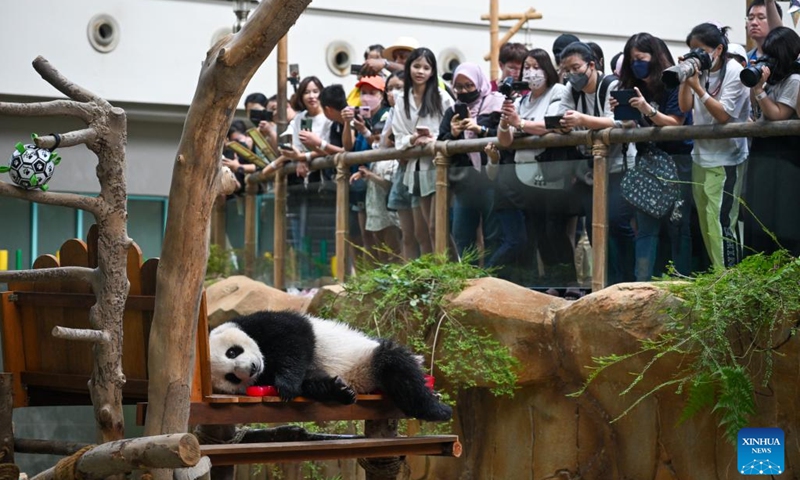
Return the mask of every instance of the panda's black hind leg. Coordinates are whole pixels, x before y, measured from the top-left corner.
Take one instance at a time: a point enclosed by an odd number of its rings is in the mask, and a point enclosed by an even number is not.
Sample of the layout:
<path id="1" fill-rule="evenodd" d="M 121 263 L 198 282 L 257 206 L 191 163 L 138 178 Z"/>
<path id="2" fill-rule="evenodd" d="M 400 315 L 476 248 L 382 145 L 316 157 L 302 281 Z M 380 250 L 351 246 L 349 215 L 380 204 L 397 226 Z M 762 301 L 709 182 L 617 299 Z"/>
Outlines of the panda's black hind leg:
<path id="1" fill-rule="evenodd" d="M 382 340 L 380 345 L 375 351 L 372 368 L 376 379 L 382 391 L 388 395 L 399 409 L 408 416 L 427 421 L 449 421 L 452 417 L 452 408 L 441 402 L 425 384 L 424 374 L 417 360 L 411 352 L 403 346 L 388 340 Z"/>
<path id="2" fill-rule="evenodd" d="M 352 387 L 343 381 L 339 376 L 334 377 L 327 377 L 304 380 L 302 387 L 302 395 L 318 401 L 326 402 L 330 401 L 348 405 L 355 403 L 356 399 L 356 392 Z"/>

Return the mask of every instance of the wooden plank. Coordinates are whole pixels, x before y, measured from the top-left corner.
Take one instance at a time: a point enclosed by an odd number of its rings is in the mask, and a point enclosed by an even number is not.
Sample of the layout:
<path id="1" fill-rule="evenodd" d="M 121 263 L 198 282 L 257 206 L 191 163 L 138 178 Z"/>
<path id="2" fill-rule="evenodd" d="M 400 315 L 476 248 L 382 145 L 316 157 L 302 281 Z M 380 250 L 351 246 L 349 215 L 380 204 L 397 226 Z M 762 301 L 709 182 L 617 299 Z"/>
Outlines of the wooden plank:
<path id="1" fill-rule="evenodd" d="M 85 374 L 92 371 L 94 358 L 91 343 L 64 341 L 66 363 L 63 372 L 73 374 Z M 71 239 L 63 243 L 59 251 L 59 262 L 62 267 L 66 266 L 89 267 L 88 250 L 85 242 L 79 239 Z M 90 313 L 88 309 L 61 309 L 62 326 L 69 328 L 82 329 L 93 328 L 89 321 Z M 91 285 L 81 282 L 63 282 L 60 289 L 60 293 L 71 294 L 82 294 L 94 296 Z M 47 305 L 46 301 L 41 305 Z"/>
<path id="2" fill-rule="evenodd" d="M 244 464 L 286 462 L 314 460 L 328 460 L 344 458 L 361 458 L 388 457 L 404 455 L 416 455 L 461 456 L 462 447 L 456 435 L 443 435 L 441 436 L 399 437 L 388 439 L 373 439 L 369 438 L 359 439 L 312 441 L 304 442 L 286 442 L 222 445 L 201 445 L 201 454 L 210 458 L 214 466 Z"/>
<path id="3" fill-rule="evenodd" d="M 344 405 L 313 402 L 301 402 L 295 401 L 289 402 L 261 403 L 230 403 L 226 404 L 212 403 L 193 403 L 190 408 L 189 424 L 237 424 L 311 421 L 364 420 L 396 418 L 405 418 L 405 415 L 388 400 L 381 401 L 357 402 L 352 405 Z"/>
<path id="4" fill-rule="evenodd" d="M 93 224 L 87 233 L 87 239 L 86 243 L 87 245 L 89 268 L 96 268 L 98 265 L 98 247 L 99 229 L 97 224 Z"/>
<path id="5" fill-rule="evenodd" d="M 10 299 L 14 292 L 2 292 L 0 296 L 0 325 L 2 332 L 3 349 L 2 347 L 4 370 L 13 375 L 13 407 L 18 408 L 27 406 L 28 402 L 27 394 L 21 383 L 20 373 L 26 369 L 26 363 L 24 347 L 22 322 L 19 309 Z"/>
<path id="6" fill-rule="evenodd" d="M 127 379 L 147 379 L 147 354 L 145 332 L 145 318 L 142 312 L 126 308 L 123 315 L 123 323 L 122 327 L 124 341 L 122 347 L 123 371 Z M 134 242 L 127 251 L 127 275 L 129 282 L 129 296 L 142 296 L 142 280 L 141 275 L 142 253 L 140 247 Z"/>
<path id="7" fill-rule="evenodd" d="M 26 363 L 29 367 L 34 366 L 34 371 L 62 372 L 67 363 L 66 340 L 52 337 L 51 333 L 54 327 L 63 324 L 63 310 L 58 307 L 38 307 L 29 309 L 23 306 L 23 329 L 26 342 L 25 348 L 27 359 Z M 39 292 L 48 292 L 61 293 L 61 281 L 39 281 L 34 284 L 33 290 Z M 55 256 L 47 254 L 37 258 L 33 265 L 33 269 L 48 268 L 56 268 L 60 266 Z M 46 356 L 40 353 L 47 352 Z"/>
<path id="8" fill-rule="evenodd" d="M 210 366 L 209 330 L 207 316 L 207 303 L 205 290 L 202 292 L 198 317 L 198 324 L 196 338 L 195 366 L 192 383 L 191 402 L 201 402 L 204 397 L 212 393 Z"/>
<path id="9" fill-rule="evenodd" d="M 96 298 L 94 294 L 48 292 L 28 291 L 15 291 L 16 297 L 15 303 L 21 307 L 46 307 L 63 308 L 88 309 L 96 303 Z M 125 308 L 138 311 L 153 311 L 155 304 L 155 297 L 147 295 L 130 295 L 127 300 Z"/>
<path id="10" fill-rule="evenodd" d="M 40 387 L 60 391 L 88 392 L 87 382 L 90 378 L 89 374 L 83 375 L 74 375 L 54 373 L 24 371 L 20 373 L 22 383 L 30 387 Z M 123 388 L 123 395 L 134 397 L 147 398 L 147 380 L 129 379 Z"/>

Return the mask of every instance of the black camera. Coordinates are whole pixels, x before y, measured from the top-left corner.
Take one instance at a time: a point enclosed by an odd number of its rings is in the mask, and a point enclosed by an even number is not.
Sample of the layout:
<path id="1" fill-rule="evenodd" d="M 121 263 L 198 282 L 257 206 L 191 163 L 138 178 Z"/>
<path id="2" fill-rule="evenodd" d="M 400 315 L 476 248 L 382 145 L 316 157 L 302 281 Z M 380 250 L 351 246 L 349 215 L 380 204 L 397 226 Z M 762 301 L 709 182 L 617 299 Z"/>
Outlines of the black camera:
<path id="1" fill-rule="evenodd" d="M 687 79 L 692 76 L 697 72 L 710 70 L 713 62 L 711 57 L 704 49 L 696 48 L 683 56 L 683 60 L 676 65 L 665 69 L 662 73 L 662 82 L 669 88 L 673 88 L 677 87 Z"/>
<path id="2" fill-rule="evenodd" d="M 776 64 L 774 60 L 767 56 L 762 56 L 756 60 L 755 64 L 751 65 L 742 70 L 740 74 L 740 80 L 747 87 L 752 88 L 759 82 L 762 76 L 764 67 L 768 67 L 774 71 Z"/>
<path id="3" fill-rule="evenodd" d="M 509 99 L 513 99 L 516 93 L 528 90 L 529 86 L 527 82 L 521 81 L 515 81 L 513 77 L 509 76 L 504 79 L 503 81 L 498 84 L 498 91 Z"/>

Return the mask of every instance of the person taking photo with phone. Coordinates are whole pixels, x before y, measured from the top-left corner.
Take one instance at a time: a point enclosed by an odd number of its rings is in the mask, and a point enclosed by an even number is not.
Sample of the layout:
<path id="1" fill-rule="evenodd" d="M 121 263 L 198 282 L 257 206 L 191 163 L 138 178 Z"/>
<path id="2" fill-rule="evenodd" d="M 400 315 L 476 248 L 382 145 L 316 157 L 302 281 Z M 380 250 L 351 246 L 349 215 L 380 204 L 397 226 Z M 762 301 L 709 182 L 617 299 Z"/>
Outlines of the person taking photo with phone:
<path id="1" fill-rule="evenodd" d="M 776 137 L 755 137 L 752 142 L 747 175 L 746 202 L 752 214 L 745 216 L 745 245 L 757 252 L 771 253 L 780 248 L 785 248 L 795 256 L 800 255 L 800 217 L 797 206 L 800 199 L 800 139 L 796 136 L 780 136 Z M 800 37 L 792 28 L 780 27 L 771 31 L 767 36 L 762 47 L 764 55 L 771 59 L 769 64 L 759 64 L 761 68 L 749 67 L 753 76 L 758 75 L 757 83 L 751 89 L 751 101 L 758 104 L 761 115 L 757 122 L 764 122 L 797 119 L 798 95 L 800 88 L 800 67 L 797 60 L 800 53 Z"/>
<path id="2" fill-rule="evenodd" d="M 452 106 L 452 100 L 445 90 L 439 87 L 436 74 L 438 70 L 435 56 L 430 49 L 422 47 L 412 51 L 405 63 L 404 75 L 405 79 L 403 94 L 396 96 L 392 125 L 396 148 L 405 149 L 415 146 L 422 146 L 434 141 L 437 132 L 445 111 Z M 428 227 L 428 234 L 433 245 L 434 223 L 434 199 L 436 175 L 432 156 L 425 155 L 410 160 L 407 166 L 404 182 L 412 193 L 412 207 L 418 208 Z"/>
<path id="3" fill-rule="evenodd" d="M 629 38 L 624 48 L 620 73 L 619 88 L 634 91 L 628 104 L 642 114 L 638 122 L 640 126 L 679 126 L 692 124 L 692 114 L 682 112 L 679 105 L 679 88 L 666 88 L 661 79 L 662 72 L 675 64 L 671 54 L 662 40 L 647 33 L 638 33 Z M 691 255 L 692 163 L 692 140 L 657 142 L 656 146 L 670 155 L 675 163 L 680 184 L 680 220 L 672 221 L 669 214 L 661 220 L 635 208 L 636 230 L 635 250 L 636 260 L 636 281 L 649 281 L 653 278 L 661 228 L 666 229 L 669 235 L 671 247 L 671 260 L 678 273 L 688 276 L 691 272 Z M 617 108 L 617 101 L 612 98 L 611 103 L 613 108 Z"/>
<path id="4" fill-rule="evenodd" d="M 452 233 L 459 257 L 463 255 L 466 249 L 476 249 L 478 229 L 482 229 L 484 247 L 491 255 L 497 252 L 500 244 L 500 229 L 493 214 L 494 206 L 494 185 L 486 176 L 487 155 L 483 152 L 475 152 L 467 154 L 457 154 L 451 157 L 451 164 L 449 168 L 450 185 L 453 193 L 452 214 Z M 505 96 L 493 91 L 489 80 L 477 64 L 464 62 L 460 64 L 453 73 L 453 88 L 457 95 L 458 103 L 446 110 L 438 130 L 438 139 L 443 141 L 491 137 L 496 137 L 500 114 Z"/>
<path id="5" fill-rule="evenodd" d="M 745 164 L 748 154 L 748 142 L 746 138 L 700 139 L 694 141 L 692 174 L 693 196 L 697 211 L 703 242 L 712 265 L 716 268 L 727 268 L 739 263 L 741 256 L 738 229 L 739 199 L 742 189 Z M 679 86 L 679 107 L 684 114 L 692 113 L 694 125 L 706 125 L 748 122 L 750 113 L 749 89 L 742 84 L 739 77 L 743 67 L 727 54 L 728 39 L 727 34 L 728 28 L 709 23 L 705 23 L 695 26 L 685 41 L 691 50 L 700 49 L 710 57 L 711 65 L 708 71 L 696 71 Z"/>

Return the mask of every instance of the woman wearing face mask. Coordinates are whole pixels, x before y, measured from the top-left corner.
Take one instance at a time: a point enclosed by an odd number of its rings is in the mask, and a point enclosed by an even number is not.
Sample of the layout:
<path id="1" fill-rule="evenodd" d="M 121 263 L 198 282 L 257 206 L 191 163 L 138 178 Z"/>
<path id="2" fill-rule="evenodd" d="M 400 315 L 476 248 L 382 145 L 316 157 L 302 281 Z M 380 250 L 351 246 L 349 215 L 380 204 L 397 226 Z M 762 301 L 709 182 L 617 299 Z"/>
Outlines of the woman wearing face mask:
<path id="1" fill-rule="evenodd" d="M 735 265 L 741 258 L 737 226 L 740 196 L 748 150 L 747 138 L 699 140 L 694 141 L 692 174 L 693 194 L 704 244 L 712 265 L 717 268 L 725 268 Z M 709 71 L 697 72 L 680 85 L 679 104 L 681 111 L 687 114 L 691 111 L 695 125 L 725 124 L 737 122 L 746 123 L 750 113 L 749 90 L 739 80 L 742 65 L 727 56 L 727 27 L 721 28 L 709 22 L 695 27 L 688 36 L 686 42 L 691 49 L 701 49 L 710 55 L 713 63 Z"/>
<path id="2" fill-rule="evenodd" d="M 577 41 L 565 48 L 561 55 L 561 70 L 567 73 L 568 93 L 562 96 L 558 113 L 564 115 L 560 122 L 565 132 L 575 129 L 600 129 L 623 126 L 622 122 L 616 121 L 610 103 L 611 96 L 609 92 L 617 88 L 618 81 L 612 77 L 604 77 L 596 68 L 594 55 L 590 47 Z M 608 253 L 608 285 L 634 280 L 634 234 L 631 224 L 633 209 L 621 196 L 621 182 L 624 172 L 623 164 L 632 167 L 636 152 L 634 145 L 611 144 L 608 149 L 609 174 L 608 179 L 608 222 L 609 230 Z M 576 188 L 580 193 L 587 226 L 592 225 L 592 177 L 586 161 L 579 164 L 585 170 L 577 176 Z M 584 155 L 590 157 L 592 152 L 584 151 Z M 591 228 L 588 232 L 591 241 Z"/>
<path id="3" fill-rule="evenodd" d="M 643 126 L 676 126 L 693 124 L 691 112 L 684 114 L 679 107 L 678 88 L 668 89 L 661 80 L 662 71 L 674 65 L 671 54 L 662 40 L 647 33 L 639 33 L 629 38 L 625 46 L 620 75 L 620 89 L 634 89 L 636 96 L 630 100 L 630 105 L 640 111 L 642 116 L 639 124 Z M 670 155 L 676 164 L 679 179 L 683 182 L 680 186 L 681 218 L 677 221 L 671 221 L 668 215 L 660 220 L 635 208 L 637 230 L 636 237 L 636 281 L 649 281 L 653 278 L 661 228 L 668 230 L 671 246 L 671 258 L 677 271 L 685 276 L 691 273 L 691 217 L 692 195 L 691 186 L 693 141 L 683 141 L 660 142 L 655 145 Z M 612 98 L 611 102 L 616 108 L 616 101 Z"/>
<path id="4" fill-rule="evenodd" d="M 580 209 L 575 195 L 572 191 L 571 178 L 564 177 L 557 180 L 546 181 L 537 159 L 545 149 L 517 150 L 506 156 L 510 161 L 508 166 L 501 167 L 498 178 L 498 193 L 496 211 L 503 229 L 503 245 L 510 245 L 517 249 L 526 247 L 528 237 L 532 240 L 548 275 L 554 274 L 564 266 L 563 270 L 569 275 L 566 281 L 575 280 L 573 239 L 575 221 Z M 512 103 L 507 101 L 503 107 L 503 114 L 498 130 L 498 141 L 501 146 L 508 146 L 515 137 L 529 135 L 543 135 L 548 132 L 545 126 L 545 116 L 556 115 L 562 95 L 567 94 L 567 88 L 562 84 L 547 52 L 542 49 L 532 49 L 525 59 L 521 78 L 529 84 L 530 92 Z M 490 177 L 494 175 L 495 166 L 491 164 L 488 170 Z M 527 260 L 532 263 L 533 254 Z"/>
<path id="5" fill-rule="evenodd" d="M 800 177 L 800 141 L 797 136 L 778 137 L 757 137 L 753 139 L 747 174 L 746 202 L 753 214 L 745 217 L 745 244 L 756 252 L 771 253 L 783 246 L 795 256 L 800 256 L 800 218 L 798 204 Z M 800 86 L 800 76 L 796 72 L 795 62 L 800 54 L 800 36 L 791 28 L 779 27 L 769 32 L 762 46 L 763 53 L 774 61 L 773 67 L 765 66 L 758 81 L 751 90 L 751 101 L 758 104 L 761 115 L 759 122 L 798 119 L 797 109 Z M 764 231 L 764 227 L 777 237 L 777 243 Z"/>
<path id="6" fill-rule="evenodd" d="M 396 96 L 392 124 L 396 148 L 403 149 L 427 144 L 434 141 L 445 110 L 452 105 L 452 100 L 445 90 L 438 86 L 436 58 L 431 50 L 423 47 L 412 51 L 405 63 L 404 71 L 405 79 L 403 95 Z M 431 155 L 409 160 L 405 175 L 404 182 L 412 193 L 412 206 L 422 215 L 428 228 L 428 234 L 433 245 L 434 223 L 434 198 L 436 173 Z"/>
<path id="7" fill-rule="evenodd" d="M 408 161 L 400 159 L 391 179 L 392 183 L 387 201 L 387 209 L 397 212 L 400 224 L 402 247 L 402 259 L 409 260 L 416 258 L 422 254 L 432 253 L 431 240 L 425 220 L 421 214 L 421 209 L 412 209 L 412 198 L 404 179 Z M 380 148 L 395 148 L 394 137 L 392 127 L 393 119 L 395 112 L 394 108 L 396 98 L 403 94 L 405 76 L 403 71 L 394 72 L 387 80 L 385 104 L 389 109 L 380 139 Z"/>
<path id="8" fill-rule="evenodd" d="M 452 214 L 452 233 L 459 257 L 469 248 L 476 249 L 477 229 L 482 226 L 484 245 L 488 251 L 497 254 L 500 236 L 496 220 L 493 215 L 494 189 L 485 174 L 486 154 L 481 151 L 467 154 L 458 154 L 451 157 L 451 168 L 468 169 L 457 172 L 465 177 L 463 181 L 452 184 L 453 197 Z M 453 73 L 453 88 L 460 103 L 466 105 L 468 114 L 467 118 L 461 118 L 451 107 L 446 111 L 439 128 L 438 140 L 453 140 L 496 136 L 498 122 L 504 99 L 503 95 L 492 91 L 490 82 L 479 66 L 473 63 L 461 63 Z M 493 266 L 493 256 L 488 263 Z"/>

